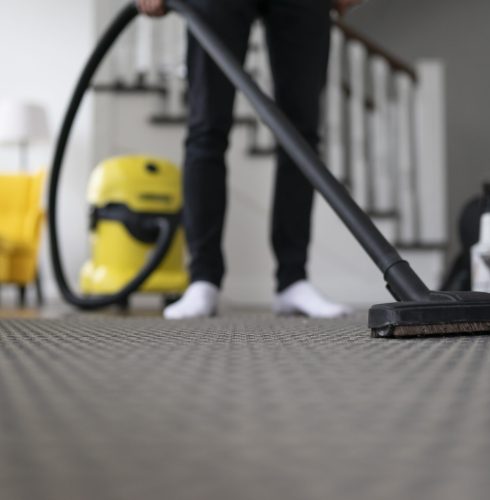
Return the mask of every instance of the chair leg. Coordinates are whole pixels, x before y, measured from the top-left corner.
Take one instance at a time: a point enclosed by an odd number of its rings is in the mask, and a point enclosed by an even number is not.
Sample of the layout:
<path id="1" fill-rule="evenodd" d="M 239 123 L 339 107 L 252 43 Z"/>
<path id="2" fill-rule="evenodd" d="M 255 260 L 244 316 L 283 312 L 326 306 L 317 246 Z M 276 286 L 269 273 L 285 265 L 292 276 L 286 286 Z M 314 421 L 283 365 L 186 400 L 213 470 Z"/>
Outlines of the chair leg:
<path id="1" fill-rule="evenodd" d="M 117 306 L 120 311 L 124 313 L 128 313 L 130 310 L 130 297 L 128 297 L 118 303 L 117 302 Z"/>
<path id="2" fill-rule="evenodd" d="M 36 293 L 38 306 L 43 306 L 44 304 L 44 297 L 41 279 L 39 271 L 36 275 L 35 280 Z"/>
<path id="3" fill-rule="evenodd" d="M 26 304 L 26 286 L 24 285 L 20 285 L 18 288 L 18 293 L 19 291 L 18 298 L 18 303 L 21 308 L 24 308 Z"/>

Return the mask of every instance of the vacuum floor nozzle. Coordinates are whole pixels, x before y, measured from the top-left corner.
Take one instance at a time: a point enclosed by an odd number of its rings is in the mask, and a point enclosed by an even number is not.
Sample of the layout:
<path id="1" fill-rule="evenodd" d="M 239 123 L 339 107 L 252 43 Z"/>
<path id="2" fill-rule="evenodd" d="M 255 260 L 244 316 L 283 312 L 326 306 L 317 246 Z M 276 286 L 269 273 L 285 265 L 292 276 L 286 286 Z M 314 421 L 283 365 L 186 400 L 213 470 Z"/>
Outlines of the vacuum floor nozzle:
<path id="1" fill-rule="evenodd" d="M 424 337 L 490 333 L 490 295 L 485 293 L 467 292 L 431 292 L 426 300 L 418 302 L 403 302 L 384 304 L 373 306 L 369 313 L 369 326 L 374 338 L 393 338 Z"/>

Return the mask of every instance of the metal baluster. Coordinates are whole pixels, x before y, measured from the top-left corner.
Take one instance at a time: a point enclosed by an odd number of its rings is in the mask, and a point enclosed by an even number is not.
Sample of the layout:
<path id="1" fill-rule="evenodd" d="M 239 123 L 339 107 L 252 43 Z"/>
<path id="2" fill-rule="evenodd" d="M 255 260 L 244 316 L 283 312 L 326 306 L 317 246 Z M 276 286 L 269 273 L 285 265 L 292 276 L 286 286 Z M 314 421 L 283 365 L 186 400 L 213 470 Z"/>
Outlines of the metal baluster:
<path id="1" fill-rule="evenodd" d="M 117 83 L 125 85 L 134 83 L 135 77 L 136 54 L 137 34 L 137 29 L 136 24 L 132 24 L 124 34 L 114 48 L 114 78 Z M 115 12 L 123 4 L 119 1 L 115 3 Z"/>
<path id="2" fill-rule="evenodd" d="M 351 91 L 349 106 L 350 125 L 349 130 L 350 168 L 351 185 L 352 193 L 354 198 L 362 208 L 367 209 L 369 200 L 369 180 L 366 153 L 365 110 L 365 100 L 366 95 L 365 84 L 365 75 L 366 51 L 362 44 L 355 42 L 348 44 L 349 76 L 349 80 Z"/>
<path id="3" fill-rule="evenodd" d="M 414 135 L 413 108 L 414 104 L 413 95 L 413 82 L 407 74 L 397 73 L 394 80 L 396 91 L 396 137 L 397 193 L 397 209 L 399 216 L 398 241 L 404 245 L 412 245 L 416 243 L 417 237 L 418 206 L 416 193 L 414 161 Z"/>
<path id="4" fill-rule="evenodd" d="M 249 41 L 249 45 L 245 65 L 247 71 L 253 75 L 256 74 L 259 63 L 259 58 L 261 35 L 260 31 L 261 27 L 258 21 L 252 25 Z M 247 100 L 240 92 L 236 95 L 235 116 L 238 119 L 249 118 L 253 114 L 252 109 Z M 251 137 L 250 147 L 252 147 L 255 139 Z"/>
<path id="5" fill-rule="evenodd" d="M 185 57 L 186 47 L 186 42 L 185 27 L 182 20 L 177 17 L 171 17 L 166 19 L 162 34 L 161 57 L 161 73 L 164 79 L 168 94 L 168 112 L 170 116 L 183 116 L 185 113 L 185 107 L 183 101 L 183 97 L 185 86 L 184 81 L 186 73 Z"/>
<path id="6" fill-rule="evenodd" d="M 140 16 L 137 21 L 136 28 L 136 37 L 135 66 L 138 84 L 143 85 L 147 85 L 151 83 L 155 83 L 157 79 L 157 66 L 155 56 L 154 38 L 155 36 L 155 25 L 154 21 L 144 16 Z"/>
<path id="7" fill-rule="evenodd" d="M 345 162 L 345 148 L 343 128 L 344 124 L 344 97 L 342 85 L 343 71 L 342 72 L 343 60 L 343 50 L 345 38 L 340 29 L 334 28 L 332 31 L 328 83 L 325 102 L 326 108 L 326 134 L 324 146 L 325 163 L 333 174 L 341 181 L 347 181 L 347 176 Z"/>
<path id="8" fill-rule="evenodd" d="M 264 28 L 261 22 L 259 23 L 257 31 L 257 38 L 258 48 L 256 65 L 256 81 L 265 93 L 272 96 L 273 92 L 272 78 L 270 72 L 267 54 Z M 258 120 L 255 139 L 255 148 L 258 153 L 264 152 L 267 153 L 274 147 L 275 142 L 269 128 L 264 125 Z"/>
<path id="9" fill-rule="evenodd" d="M 382 214 L 393 212 L 395 204 L 394 185 L 394 173 L 390 164 L 389 157 L 389 66 L 386 60 L 380 57 L 374 57 L 371 61 L 371 67 L 373 86 L 373 93 L 374 109 L 372 117 L 372 124 L 373 128 L 372 133 L 372 156 L 371 161 L 373 204 L 373 208 L 375 212 Z"/>
<path id="10" fill-rule="evenodd" d="M 417 65 L 419 80 L 416 90 L 415 105 L 416 157 L 418 204 L 423 215 L 420 220 L 420 242 L 424 244 L 444 244 L 447 240 L 448 235 L 447 222 L 448 205 L 447 194 L 447 177 L 445 99 L 445 77 L 444 66 L 440 61 L 424 60 Z"/>

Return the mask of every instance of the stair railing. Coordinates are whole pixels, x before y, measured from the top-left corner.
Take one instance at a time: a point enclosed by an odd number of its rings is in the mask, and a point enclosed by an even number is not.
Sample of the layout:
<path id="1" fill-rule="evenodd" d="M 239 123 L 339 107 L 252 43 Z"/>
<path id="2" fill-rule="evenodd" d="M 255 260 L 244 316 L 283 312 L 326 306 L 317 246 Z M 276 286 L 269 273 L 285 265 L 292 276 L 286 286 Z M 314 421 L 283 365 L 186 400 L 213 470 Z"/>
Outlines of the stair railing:
<path id="1" fill-rule="evenodd" d="M 323 152 L 325 162 L 336 176 L 348 186 L 357 202 L 375 218 L 397 219 L 395 242 L 398 246 L 411 248 L 444 245 L 446 240 L 446 168 L 444 154 L 444 95 L 443 74 L 440 63 L 426 61 L 415 66 L 405 62 L 340 20 L 335 19 L 332 35 L 329 75 L 325 103 L 325 138 Z"/>

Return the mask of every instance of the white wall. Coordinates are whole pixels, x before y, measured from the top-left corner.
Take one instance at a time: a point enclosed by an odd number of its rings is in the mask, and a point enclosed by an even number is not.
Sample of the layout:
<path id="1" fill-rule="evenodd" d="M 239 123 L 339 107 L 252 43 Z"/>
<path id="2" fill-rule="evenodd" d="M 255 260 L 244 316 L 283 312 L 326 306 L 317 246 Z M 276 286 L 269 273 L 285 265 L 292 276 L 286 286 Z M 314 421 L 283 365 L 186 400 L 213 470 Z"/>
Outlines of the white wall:
<path id="1" fill-rule="evenodd" d="M 0 99 L 13 97 L 35 101 L 47 107 L 53 140 L 49 144 L 32 147 L 30 157 L 30 168 L 51 163 L 54 140 L 68 99 L 86 56 L 93 44 L 94 21 L 93 2 L 84 0 L 31 0 L 11 2 L 0 0 Z M 89 98 L 85 103 L 70 144 L 66 165 L 68 170 L 62 181 L 63 191 L 61 198 L 62 214 L 60 218 L 63 228 L 63 248 L 72 278 L 86 255 L 85 245 L 80 242 L 86 241 L 86 211 L 84 201 L 84 185 L 92 162 L 91 107 Z M 0 171 L 15 170 L 18 164 L 18 158 L 15 149 L 0 148 Z M 47 256 L 47 244 L 43 245 L 42 270 L 45 282 L 50 282 L 51 271 Z"/>

